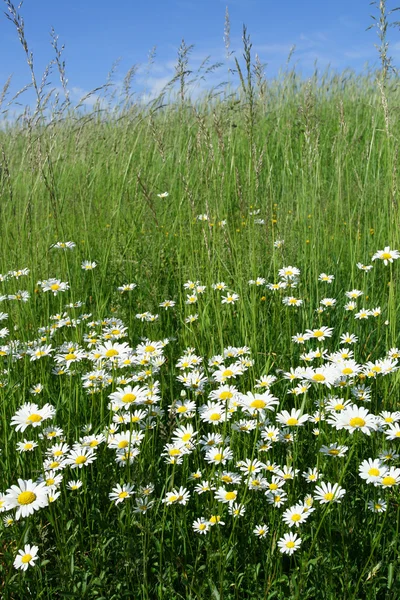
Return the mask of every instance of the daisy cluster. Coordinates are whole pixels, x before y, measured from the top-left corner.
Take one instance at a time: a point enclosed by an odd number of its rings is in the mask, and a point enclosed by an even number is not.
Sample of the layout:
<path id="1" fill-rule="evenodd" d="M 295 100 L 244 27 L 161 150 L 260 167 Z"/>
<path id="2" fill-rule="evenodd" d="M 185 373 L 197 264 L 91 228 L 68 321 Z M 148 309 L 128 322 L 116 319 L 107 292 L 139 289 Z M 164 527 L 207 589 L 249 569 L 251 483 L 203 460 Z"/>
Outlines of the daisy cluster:
<path id="1" fill-rule="evenodd" d="M 54 314 L 33 340 L 11 339 L 8 327 L 1 330 L 5 343 L 0 348 L 3 364 L 2 387 L 6 387 L 8 374 L 21 363 L 34 369 L 39 361 L 43 368 L 35 372 L 46 373 L 54 380 L 74 377 L 96 408 L 96 398 L 106 397 L 106 418 L 93 410 L 94 422 L 84 424 L 80 435 L 71 440 L 60 425 L 57 401 L 42 402 L 46 392 L 45 381 L 35 383 L 29 388 L 30 399 L 23 398 L 9 420 L 18 453 L 40 460 L 40 475 L 10 480 L 0 495 L 0 510 L 5 528 L 59 503 L 61 493 L 86 493 L 82 479 L 71 479 L 89 467 L 85 485 L 89 486 L 100 455 L 115 479 L 107 491 L 109 501 L 119 506 L 132 501 L 134 514 L 144 515 L 153 509 L 176 510 L 182 505 L 193 516 L 192 531 L 203 536 L 220 527 L 231 531 L 249 514 L 253 517 L 247 525 L 259 539 L 277 539 L 273 549 L 292 556 L 311 535 L 311 521 L 323 519 L 329 507 L 333 512 L 337 504 L 346 502 L 346 469 L 358 440 L 363 438 L 363 449 L 378 448 L 374 454 L 357 459 L 358 481 L 370 512 L 385 513 L 400 482 L 397 442 L 400 438 L 400 412 L 385 410 L 384 402 L 375 395 L 381 380 L 399 371 L 400 349 L 393 347 L 374 360 L 357 360 L 357 335 L 323 324 L 292 336 L 293 347 L 305 346 L 297 364 L 276 366 L 271 372 L 254 373 L 255 362 L 249 346 L 226 346 L 216 355 L 200 356 L 192 345 L 173 361 L 166 359 L 166 350 L 173 340 L 143 338 L 136 344 L 130 344 L 127 325 L 119 318 L 94 319 L 86 312 L 72 318 L 67 310 L 83 308 L 84 302 L 71 302 L 64 312 Z M 289 265 L 278 270 L 278 283 L 269 283 L 260 276 L 248 284 L 274 292 L 298 287 L 301 269 Z M 156 458 L 158 475 L 153 482 L 139 480 L 135 467 L 142 460 L 142 447 L 149 443 L 160 451 Z M 38 559 L 38 547 L 26 545 L 15 558 L 14 567 L 25 570 Z M 38 288 L 55 296 L 70 289 L 69 283 L 54 278 L 38 282 Z M 195 304 L 207 289 L 198 281 L 185 282 L 186 304 Z M 241 299 L 222 282 L 212 284 L 213 293 L 221 294 L 221 304 L 234 304 Z M 400 257 L 399 253 L 388 247 L 371 257 L 386 264 Z M 313 460 L 305 465 L 296 448 L 306 440 Z M 336 309 L 336 298 L 322 298 L 317 314 Z M 286 295 L 282 304 L 300 308 L 304 300 Z M 0 276 L 2 282 L 28 274 L 28 268 Z M 364 291 L 352 289 L 343 296 L 355 304 Z M 331 285 L 335 276 L 321 272 L 320 285 Z M 134 291 L 136 283 L 119 285 L 117 294 Z M 167 298 L 158 304 L 166 310 L 174 309 L 175 301 Z M 163 372 L 174 380 L 174 387 L 163 386 Z M 140 321 L 154 321 L 158 315 L 141 313 Z M 379 319 L 381 312 L 377 307 L 366 310 Z M 59 243 L 54 248 L 71 249 L 71 242 Z M 338 347 L 323 347 L 318 344 L 330 345 L 333 339 L 339 340 Z M 358 268 L 367 274 L 372 268 L 358 263 Z M 10 294 L 0 298 L 2 302 L 16 300 Z M 0 321 L 8 321 L 8 313 L 1 312 Z M 352 311 L 347 303 L 343 307 L 344 312 Z"/>

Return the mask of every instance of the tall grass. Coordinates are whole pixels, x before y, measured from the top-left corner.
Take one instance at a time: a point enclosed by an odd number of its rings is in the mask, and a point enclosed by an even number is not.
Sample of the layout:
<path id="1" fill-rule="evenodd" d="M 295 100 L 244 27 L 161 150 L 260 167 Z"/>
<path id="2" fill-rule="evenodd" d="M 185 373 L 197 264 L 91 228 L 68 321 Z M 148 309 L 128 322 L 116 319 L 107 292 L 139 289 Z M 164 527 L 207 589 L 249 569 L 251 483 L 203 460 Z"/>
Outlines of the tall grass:
<path id="1" fill-rule="evenodd" d="M 66 303 L 84 301 L 84 307 L 68 310 L 72 319 L 83 313 L 91 313 L 72 327 L 66 325 L 51 337 L 48 329 L 39 331 L 57 352 L 66 341 L 84 347 L 88 320 L 99 321 L 93 326 L 100 338 L 105 333 L 101 320 L 115 316 L 128 327 L 127 341 L 134 349 L 142 339 L 164 340 L 166 361 L 154 377 L 160 381 L 160 407 L 165 411 L 142 430 L 146 434 L 133 465 L 115 466 L 109 449 L 98 449 L 97 461 L 79 473 L 84 484 L 80 491 L 71 493 L 65 483 L 77 474 L 70 471 L 55 503 L 1 531 L 0 590 L 4 598 L 398 598 L 399 493 L 395 487 L 385 493 L 388 509 L 383 515 L 366 510 L 367 500 L 378 499 L 378 489 L 359 482 L 358 464 L 389 447 L 381 431 L 371 436 L 335 431 L 324 422 L 318 438 L 312 434 L 313 424 L 300 429 L 293 445 L 278 444 L 264 457 L 256 447 L 264 424 L 261 420 L 249 435 L 234 430 L 228 421 L 220 431 L 229 436 L 234 458 L 226 470 L 237 471 L 238 460 L 258 458 L 301 469 L 297 479 L 289 484 L 287 508 L 311 491 L 300 476 L 306 468 L 318 465 L 327 481 L 340 483 L 347 490 L 340 504 L 319 507 L 301 529 L 302 548 L 290 559 L 277 552 L 277 541 L 285 532 L 280 513 L 263 495 L 249 491 L 243 478 L 239 498 L 247 507 L 243 518 L 234 519 L 210 494 L 195 496 L 190 473 L 202 469 L 203 479 L 217 480 L 221 468 L 205 464 L 200 450 L 185 458 L 183 465 L 166 465 L 161 453 L 180 422 L 169 408 L 183 396 L 204 404 L 212 387 L 208 382 L 202 395 L 178 382 L 176 362 L 189 346 L 206 362 L 229 346 L 249 346 L 255 363 L 237 383 L 241 393 L 254 390 L 255 380 L 269 373 L 279 377 L 271 392 L 280 399 L 278 411 L 295 406 L 312 415 L 330 392 L 351 399 L 350 384 L 341 389 L 312 388 L 305 396 L 288 396 L 289 383 L 281 374 L 300 363 L 303 350 L 291 337 L 312 327 L 332 326 L 334 336 L 326 344 L 331 352 L 338 349 L 340 334 L 348 331 L 360 337 L 355 352 L 359 364 L 382 358 L 398 344 L 398 266 L 378 264 L 369 274 L 355 267 L 357 262 L 370 265 L 372 254 L 388 245 L 400 247 L 398 155 L 400 126 L 396 117 L 400 99 L 383 29 L 381 28 L 381 70 L 360 74 L 317 70 L 306 80 L 289 66 L 274 80 L 266 79 L 245 29 L 243 57 L 237 58 L 229 85 L 193 98 L 190 82 L 217 71 L 218 65 L 203 65 L 197 74 L 190 73 L 190 47 L 181 42 L 174 79 L 164 92 L 146 105 L 133 94 L 135 68 L 126 75 L 122 94 L 110 82 L 95 92 L 101 99 L 91 109 L 83 101 L 73 107 L 67 85 L 62 49 L 53 33 L 54 65 L 58 69 L 65 98 L 47 94 L 50 69 L 38 81 L 19 10 L 5 0 L 27 57 L 37 103 L 0 130 L 0 273 L 28 267 L 31 273 L 20 280 L 11 274 L 0 284 L 1 310 L 8 314 L 0 393 L 0 491 L 5 492 L 18 478 L 35 479 L 43 473 L 43 457 L 49 441 L 40 439 L 35 428 L 19 434 L 10 426 L 10 419 L 25 401 L 50 402 L 57 410 L 54 422 L 71 445 L 82 437 L 82 428 L 91 422 L 91 433 L 100 433 L 111 423 L 108 397 L 119 386 L 115 372 L 110 386 L 89 395 L 82 389 L 81 375 L 91 370 L 87 360 L 71 368 L 75 376 L 54 376 L 54 357 L 31 362 L 26 352 L 38 343 L 38 329 L 53 323 L 52 316 L 64 313 Z M 117 483 L 154 484 L 154 505 L 148 514 L 137 515 L 128 501 L 116 506 L 107 497 Z M 398 410 L 398 373 L 366 381 L 372 389 L 371 413 Z M 262 277 L 268 282 L 278 282 L 278 269 L 293 264 L 302 272 L 298 288 L 276 293 L 247 281 Z M 357 288 L 364 292 L 361 305 L 382 307 L 381 317 L 362 322 L 343 309 L 345 291 Z M 23 543 L 37 543 L 41 560 L 24 575 L 11 565 Z M 192 520 L 218 512 L 227 524 L 215 527 L 204 537 L 192 531 Z M 188 506 L 168 506 L 161 501 L 177 485 L 192 490 Z M 71 290 L 50 297 L 37 282 L 56 277 L 69 282 Z M 332 459 L 319 453 L 320 446 L 334 441 L 350 447 L 345 458 Z M 240 297 L 233 306 L 223 305 L 212 284 L 222 281 Z M 188 280 L 207 286 L 194 307 L 186 304 Z M 17 453 L 16 442 L 34 438 L 39 445 L 35 452 Z M 337 299 L 338 308 L 320 314 L 316 310 L 325 295 Z M 305 301 L 300 309 L 284 307 L 282 297 L 292 293 Z M 254 537 L 253 527 L 267 522 L 269 533 L 265 541 Z M 73 251 L 57 251 L 51 245 L 69 240 L 77 243 Z M 28 303 L 8 299 L 20 289 L 31 293 Z M 141 322 L 136 315 L 146 311 L 160 315 L 155 322 Z M 138 285 L 131 293 L 121 294 L 116 288 L 129 281 Z M 328 287 L 317 279 L 321 273 L 335 274 L 334 282 Z M 29 389 L 40 381 L 45 390 L 33 400 Z M 228 17 L 224 34 L 228 61 L 231 64 Z M 193 424 L 203 434 L 210 431 L 197 414 Z M 176 306 L 168 311 L 158 306 L 165 299 L 174 299 Z M 82 260 L 98 264 L 91 272 L 82 271 Z M 7 84 L 1 99 L 6 111 L 9 89 Z M 194 323 L 184 322 L 189 313 L 200 315 Z M 19 360 L 11 360 L 14 338 Z"/>

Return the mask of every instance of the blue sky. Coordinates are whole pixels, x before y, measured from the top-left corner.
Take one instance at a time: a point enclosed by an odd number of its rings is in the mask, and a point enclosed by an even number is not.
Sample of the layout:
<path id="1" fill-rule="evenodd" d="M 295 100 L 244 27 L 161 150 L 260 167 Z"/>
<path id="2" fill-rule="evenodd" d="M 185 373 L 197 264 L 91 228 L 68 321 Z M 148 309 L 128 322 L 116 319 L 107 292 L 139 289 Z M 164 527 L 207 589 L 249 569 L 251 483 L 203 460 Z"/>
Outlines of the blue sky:
<path id="1" fill-rule="evenodd" d="M 187 44 L 194 44 L 191 60 L 194 68 L 209 54 L 213 61 L 225 61 L 225 51 L 223 38 L 225 9 L 228 5 L 231 22 L 231 50 L 240 58 L 242 25 L 246 23 L 253 45 L 253 50 L 266 65 L 266 76 L 273 77 L 285 63 L 291 46 L 297 46 L 292 60 L 305 77 L 312 72 L 315 59 L 322 70 L 329 65 L 340 72 L 348 66 L 360 72 L 367 61 L 371 65 L 377 64 L 377 54 L 374 44 L 378 42 L 376 31 L 365 31 L 372 22 L 370 15 L 378 13 L 368 0 L 205 0 L 119 0 L 112 2 L 101 0 L 25 0 L 21 12 L 25 20 L 26 36 L 34 55 L 36 68 L 39 78 L 47 62 L 52 58 L 49 31 L 53 26 L 66 48 L 64 55 L 71 94 L 75 101 L 87 91 L 104 83 L 114 61 L 120 60 L 115 78 L 118 83 L 132 64 L 141 65 L 136 76 L 137 90 L 146 89 L 149 96 L 154 95 L 173 76 L 176 52 L 183 37 Z M 14 91 L 29 82 L 29 73 L 17 35 L 11 23 L 1 14 L 0 22 L 0 87 L 12 73 Z M 391 29 L 391 53 L 396 63 L 400 65 L 400 30 Z M 150 73 L 146 73 L 147 54 L 155 45 L 156 49 L 155 62 Z M 210 79 L 210 83 L 226 80 L 226 68 L 221 70 Z M 55 72 L 51 78 L 52 86 L 60 86 Z M 395 7 L 395 0 L 387 0 L 388 9 Z"/>

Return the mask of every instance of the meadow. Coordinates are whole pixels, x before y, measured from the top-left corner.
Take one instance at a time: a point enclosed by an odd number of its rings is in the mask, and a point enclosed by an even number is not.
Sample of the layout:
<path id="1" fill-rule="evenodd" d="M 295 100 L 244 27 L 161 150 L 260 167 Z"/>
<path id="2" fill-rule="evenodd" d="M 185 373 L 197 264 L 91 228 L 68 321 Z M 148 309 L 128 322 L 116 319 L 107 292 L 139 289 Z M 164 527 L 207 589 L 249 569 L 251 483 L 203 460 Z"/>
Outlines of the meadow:
<path id="1" fill-rule="evenodd" d="M 400 496 L 399 321 L 399 91 L 383 44 L 380 69 L 363 73 L 318 71 L 305 80 L 289 62 L 276 79 L 267 79 L 244 30 L 244 48 L 234 65 L 239 87 L 230 83 L 192 96 L 193 83 L 219 71 L 211 62 L 190 74 L 190 47 L 181 44 L 174 80 L 160 96 L 145 103 L 134 93 L 135 69 L 128 73 L 121 89 L 108 82 L 93 105 L 70 103 L 62 54 L 55 37 L 53 73 L 60 77 L 64 93 L 48 92 L 47 73 L 40 81 L 31 66 L 36 102 L 0 130 L 0 590 L 1 598 L 158 599 L 395 599 L 400 596 L 399 559 Z M 7 1 L 10 16 L 30 57 L 18 11 Z M 7 84 L 0 98 L 2 111 L 11 100 Z"/>

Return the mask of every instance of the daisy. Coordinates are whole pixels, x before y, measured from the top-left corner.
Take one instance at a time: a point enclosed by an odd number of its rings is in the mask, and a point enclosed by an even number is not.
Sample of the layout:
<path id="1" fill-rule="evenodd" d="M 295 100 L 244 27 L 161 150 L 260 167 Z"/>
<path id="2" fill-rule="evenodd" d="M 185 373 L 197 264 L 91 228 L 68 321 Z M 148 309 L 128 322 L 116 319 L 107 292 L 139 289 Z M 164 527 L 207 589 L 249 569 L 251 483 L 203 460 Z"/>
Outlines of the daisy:
<path id="1" fill-rule="evenodd" d="M 228 509 L 228 513 L 232 516 L 236 518 L 238 517 L 242 517 L 245 513 L 246 511 L 246 507 L 242 504 L 234 502 L 235 503 L 230 503 Z"/>
<path id="2" fill-rule="evenodd" d="M 341 343 L 346 344 L 354 344 L 358 342 L 358 340 L 357 336 L 348 332 L 346 332 L 340 336 L 340 339 Z"/>
<path id="3" fill-rule="evenodd" d="M 213 447 L 208 449 L 205 455 L 205 459 L 208 463 L 215 464 L 220 464 L 225 465 L 227 461 L 231 460 L 233 457 L 233 452 L 228 448 Z"/>
<path id="4" fill-rule="evenodd" d="M 254 415 L 254 413 L 260 413 L 265 410 L 275 410 L 275 406 L 279 405 L 279 400 L 275 397 L 268 391 L 262 393 L 256 394 L 249 392 L 245 395 L 240 393 L 240 404 L 246 412 L 249 412 Z"/>
<path id="5" fill-rule="evenodd" d="M 301 414 L 301 410 L 293 408 L 290 413 L 286 410 L 281 412 L 276 415 L 276 420 L 280 423 L 286 426 L 292 427 L 293 426 L 302 426 L 307 422 L 309 418 L 309 414 Z"/>
<path id="6" fill-rule="evenodd" d="M 276 493 L 267 493 L 266 496 L 268 503 L 273 505 L 273 506 L 278 508 L 284 504 L 287 500 L 287 495 L 284 491 L 280 491 Z"/>
<path id="7" fill-rule="evenodd" d="M 81 480 L 69 480 L 67 484 L 67 488 L 72 491 L 75 491 L 81 488 L 83 484 Z"/>
<path id="8" fill-rule="evenodd" d="M 81 468 L 90 464 L 96 460 L 96 456 L 93 450 L 86 447 L 79 447 L 79 448 L 71 450 L 66 459 L 65 464 L 70 466 L 74 469 L 77 468 Z"/>
<path id="9" fill-rule="evenodd" d="M 109 496 L 110 500 L 115 502 L 116 505 L 122 502 L 132 496 L 133 492 L 134 486 L 130 484 L 125 484 L 121 485 L 117 484 L 112 490 Z"/>
<path id="10" fill-rule="evenodd" d="M 43 390 L 43 385 L 40 383 L 38 383 L 31 387 L 29 391 L 31 394 L 36 395 L 40 394 Z"/>
<path id="11" fill-rule="evenodd" d="M 237 497 L 237 491 L 235 490 L 227 490 L 227 489 L 223 487 L 219 487 L 215 494 L 215 499 L 223 503 L 232 503 L 236 501 Z"/>
<path id="12" fill-rule="evenodd" d="M 20 569 L 24 571 L 28 570 L 28 566 L 35 566 L 35 562 L 38 558 L 38 546 L 31 546 L 26 544 L 23 549 L 19 550 L 13 564 L 16 569 Z"/>
<path id="13" fill-rule="evenodd" d="M 139 404 L 143 402 L 146 397 L 144 389 L 139 386 L 131 387 L 133 386 L 127 386 L 123 388 L 117 387 L 116 391 L 109 395 L 111 402 L 111 408 L 116 411 L 122 408 L 128 409 L 132 404 Z"/>
<path id="14" fill-rule="evenodd" d="M 355 299 L 356 299 L 362 295 L 363 295 L 364 292 L 360 290 L 355 289 L 345 292 L 346 297 L 352 300 Z"/>
<path id="15" fill-rule="evenodd" d="M 217 524 L 221 526 L 225 525 L 225 522 L 222 521 L 220 515 L 212 515 L 209 520 L 209 525 L 212 526 L 216 525 Z"/>
<path id="16" fill-rule="evenodd" d="M 365 272 L 369 272 L 373 267 L 373 265 L 365 265 L 360 262 L 359 261 L 356 265 L 358 269 L 359 269 Z"/>
<path id="17" fill-rule="evenodd" d="M 294 552 L 298 550 L 300 546 L 302 541 L 300 537 L 296 534 L 288 533 L 278 540 L 277 544 L 281 553 L 290 555 L 291 556 Z"/>
<path id="18" fill-rule="evenodd" d="M 351 406 L 346 408 L 337 415 L 333 416 L 335 421 L 334 425 L 338 430 L 343 429 L 347 429 L 352 434 L 354 431 L 359 430 L 363 433 L 370 435 L 372 431 L 377 429 L 377 421 L 376 416 L 370 413 L 366 408 L 358 406 L 354 404 Z"/>
<path id="19" fill-rule="evenodd" d="M 281 268 L 278 272 L 279 277 L 283 279 L 287 279 L 292 280 L 300 276 L 300 271 L 298 268 L 291 266 Z"/>
<path id="20" fill-rule="evenodd" d="M 189 316 L 185 318 L 185 323 L 189 324 L 195 322 L 197 320 L 198 320 L 199 315 L 196 312 L 195 314 L 189 315 Z"/>
<path id="21" fill-rule="evenodd" d="M 380 459 L 366 459 L 360 464 L 359 469 L 359 475 L 367 484 L 371 483 L 377 485 L 380 479 L 385 476 L 388 470 L 387 467 L 383 466 Z"/>
<path id="22" fill-rule="evenodd" d="M 172 441 L 174 444 L 183 445 L 192 444 L 195 440 L 195 438 L 198 434 L 198 432 L 194 430 L 193 426 L 189 423 L 188 425 L 180 427 L 173 432 L 172 436 Z"/>
<path id="23" fill-rule="evenodd" d="M 383 261 L 385 266 L 387 266 L 388 262 L 393 263 L 393 260 L 398 259 L 400 256 L 400 252 L 396 250 L 391 250 L 389 246 L 388 246 L 383 249 L 385 250 L 380 250 L 375 253 L 372 258 L 372 261 L 379 259 Z"/>
<path id="24" fill-rule="evenodd" d="M 354 319 L 363 320 L 368 319 L 369 316 L 372 316 L 372 312 L 369 309 L 361 308 L 359 312 L 355 313 L 354 317 L 356 318 Z"/>
<path id="25" fill-rule="evenodd" d="M 379 485 L 385 488 L 392 487 L 400 483 L 400 468 L 390 467 L 383 475 L 378 481 L 378 485 Z"/>
<path id="26" fill-rule="evenodd" d="M 319 281 L 322 281 L 330 284 L 331 283 L 332 283 L 334 279 L 334 275 L 328 275 L 325 273 L 321 273 L 318 278 Z"/>
<path id="27" fill-rule="evenodd" d="M 61 484 L 63 478 L 62 474 L 57 474 L 55 470 L 51 470 L 47 472 L 45 472 L 44 476 L 40 476 L 38 480 L 39 483 L 44 482 L 48 488 L 50 488 L 48 491 L 49 494 L 54 492 L 57 487 Z"/>
<path id="28" fill-rule="evenodd" d="M 134 513 L 146 514 L 149 509 L 154 505 L 154 500 L 150 500 L 147 496 L 142 498 L 136 498 L 136 506 L 134 509 Z"/>
<path id="29" fill-rule="evenodd" d="M 269 530 L 269 527 L 266 525 L 264 524 L 256 526 L 253 530 L 253 533 L 259 538 L 265 538 Z"/>
<path id="30" fill-rule="evenodd" d="M 219 403 L 208 402 L 208 404 L 203 406 L 200 411 L 200 419 L 204 422 L 212 424 L 217 425 L 224 422 L 231 417 L 231 413 L 227 412 L 225 406 Z"/>
<path id="31" fill-rule="evenodd" d="M 56 242 L 55 244 L 51 245 L 51 248 L 60 249 L 66 250 L 67 249 L 71 250 L 76 247 L 76 244 L 75 243 L 71 241 L 66 241 L 68 242 Z"/>
<path id="32" fill-rule="evenodd" d="M 165 300 L 159 304 L 159 306 L 165 308 L 166 310 L 175 306 L 175 301 L 169 300 Z"/>
<path id="33" fill-rule="evenodd" d="M 212 486 L 208 481 L 202 481 L 202 482 L 196 485 L 194 489 L 195 492 L 200 495 L 203 493 L 210 491 L 214 491 L 216 486 Z"/>
<path id="34" fill-rule="evenodd" d="M 59 292 L 64 292 L 70 289 L 68 282 L 63 282 L 58 279 L 51 278 L 42 282 L 38 282 L 38 285 L 41 286 L 44 292 L 51 291 L 55 297 Z"/>
<path id="35" fill-rule="evenodd" d="M 378 513 L 382 513 L 386 511 L 387 509 L 387 504 L 384 499 L 379 499 L 376 501 L 369 501 L 368 504 L 368 508 L 371 512 Z"/>
<path id="36" fill-rule="evenodd" d="M 239 300 L 239 295 L 236 293 L 229 293 L 225 296 L 222 296 L 221 301 L 222 304 L 233 304 Z"/>
<path id="37" fill-rule="evenodd" d="M 179 504 L 186 505 L 189 500 L 190 496 L 189 491 L 181 486 L 179 490 L 175 489 L 167 493 L 165 499 L 162 500 L 162 502 L 168 504 L 175 504 L 175 503 Z"/>
<path id="38" fill-rule="evenodd" d="M 273 474 L 271 482 L 267 482 L 266 490 L 265 494 L 267 495 L 271 493 L 273 494 L 277 493 L 281 493 L 281 492 L 280 488 L 284 486 L 286 482 L 287 481 Z"/>
<path id="39" fill-rule="evenodd" d="M 317 468 L 313 468 L 308 468 L 307 471 L 303 472 L 302 475 L 305 479 L 307 483 L 313 483 L 317 482 L 320 476 L 320 475 Z"/>
<path id="40" fill-rule="evenodd" d="M 18 442 L 17 445 L 17 450 L 20 452 L 24 452 L 31 451 L 39 445 L 36 442 L 32 441 L 27 441 L 25 438 L 23 442 Z"/>
<path id="41" fill-rule="evenodd" d="M 320 452 L 328 456 L 341 457 L 345 456 L 346 452 L 347 452 L 348 448 L 347 446 L 338 445 L 337 443 L 333 443 L 328 446 L 323 446 L 320 448 Z"/>
<path id="42" fill-rule="evenodd" d="M 81 264 L 81 268 L 84 270 L 93 270 L 95 267 L 96 269 L 97 264 L 96 262 L 84 261 Z"/>
<path id="43" fill-rule="evenodd" d="M 400 438 L 400 427 L 399 423 L 395 423 L 391 425 L 390 425 L 388 429 L 385 431 L 385 435 L 386 439 L 391 440 L 397 439 Z"/>
<path id="44" fill-rule="evenodd" d="M 31 425 L 35 427 L 41 426 L 42 422 L 55 416 L 55 408 L 47 403 L 40 409 L 36 403 L 25 403 L 16 413 L 11 420 L 11 425 L 16 427 L 16 431 L 24 432 L 27 427 Z"/>
<path id="45" fill-rule="evenodd" d="M 126 292 L 134 290 L 137 286 L 137 284 L 135 283 L 131 283 L 127 284 L 124 284 L 116 288 L 122 294 Z"/>
<path id="46" fill-rule="evenodd" d="M 341 487 L 338 483 L 333 484 L 324 482 L 320 486 L 315 487 L 315 494 L 314 498 L 322 504 L 334 501 L 340 503 L 341 499 L 345 494 L 346 490 Z"/>
<path id="47" fill-rule="evenodd" d="M 34 513 L 35 511 L 48 505 L 48 501 L 46 483 L 35 483 L 31 480 L 26 480 L 18 479 L 18 486 L 16 485 L 11 486 L 11 488 L 7 490 L 4 498 L 6 510 L 17 509 L 15 519 L 18 520 L 22 517 L 22 519 Z"/>
<path id="48" fill-rule="evenodd" d="M 205 534 L 209 531 L 210 527 L 210 523 L 205 519 L 202 517 L 193 522 L 192 527 L 195 532 L 201 534 Z"/>
<path id="49" fill-rule="evenodd" d="M 298 504 L 288 509 L 282 515 L 283 521 L 290 527 L 294 526 L 299 527 L 302 523 L 306 521 L 311 511 L 305 512 L 302 504 Z"/>
<path id="50" fill-rule="evenodd" d="M 286 297 L 284 297 L 282 301 L 284 305 L 289 306 L 299 307 L 302 306 L 303 302 L 303 300 L 301 299 L 297 299 L 296 297 L 288 296 Z"/>
<path id="51" fill-rule="evenodd" d="M 212 289 L 219 291 L 224 291 L 227 287 L 227 285 L 223 282 L 218 282 L 214 284 L 212 284 Z"/>

